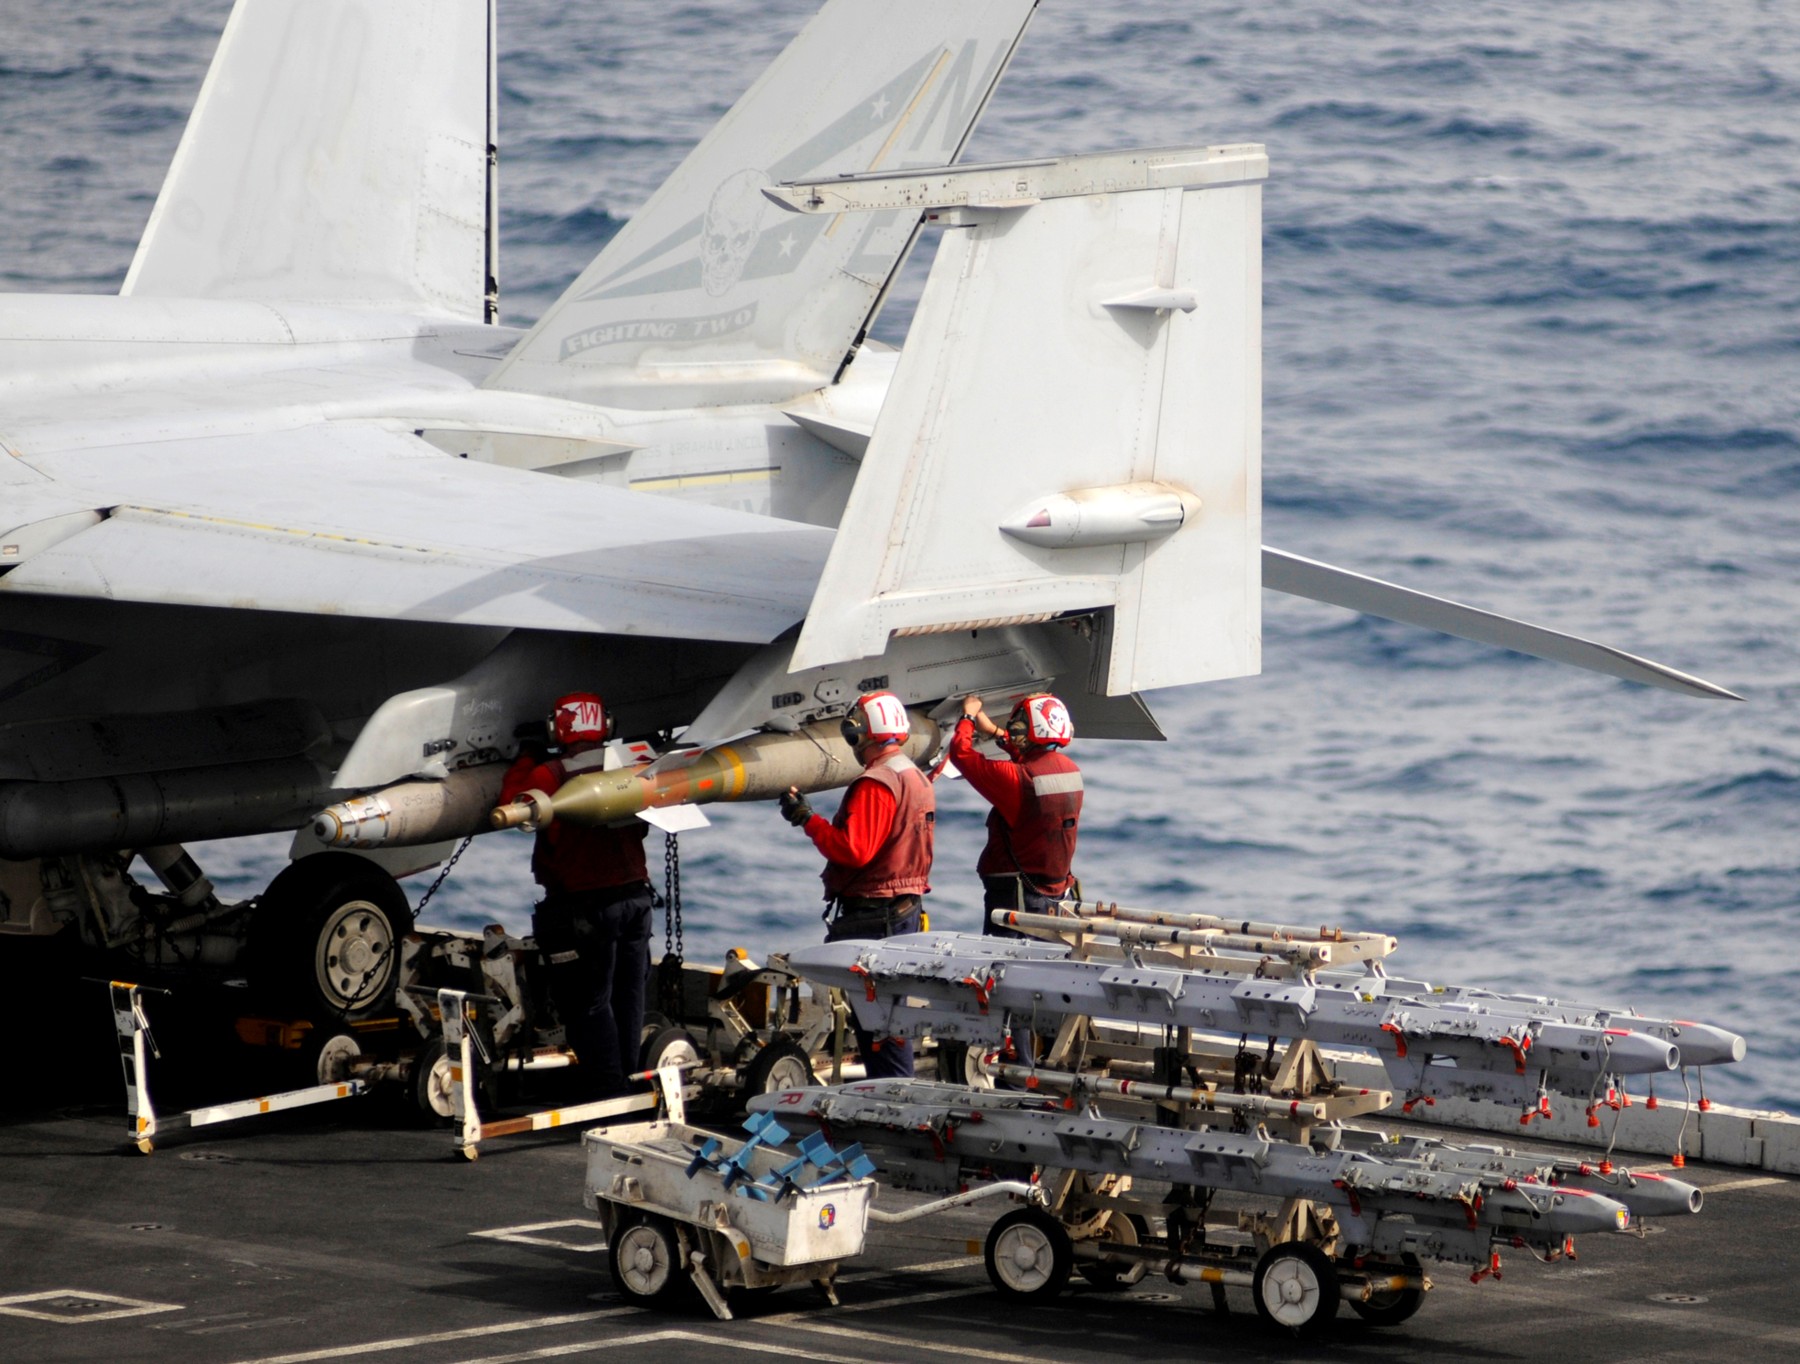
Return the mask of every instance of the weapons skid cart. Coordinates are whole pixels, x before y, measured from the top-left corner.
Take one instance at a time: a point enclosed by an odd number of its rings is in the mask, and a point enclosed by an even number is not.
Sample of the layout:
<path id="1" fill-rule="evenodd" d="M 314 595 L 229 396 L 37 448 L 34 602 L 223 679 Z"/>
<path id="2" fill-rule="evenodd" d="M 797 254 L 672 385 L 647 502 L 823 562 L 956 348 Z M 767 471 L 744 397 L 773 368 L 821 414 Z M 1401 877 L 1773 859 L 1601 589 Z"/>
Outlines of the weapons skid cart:
<path id="1" fill-rule="evenodd" d="M 1220 1307 L 1225 1286 L 1249 1287 L 1260 1315 L 1282 1327 L 1312 1331 L 1329 1321 L 1341 1299 L 1373 1324 L 1394 1325 L 1417 1311 L 1428 1288 L 1424 1259 L 1469 1265 L 1475 1279 L 1500 1276 L 1499 1249 L 1515 1246 L 1549 1262 L 1572 1255 L 1575 1234 L 1626 1229 L 1634 1218 L 1698 1212 L 1700 1191 L 1682 1181 L 1595 1164 L 1346 1127 L 1343 1120 L 1388 1107 L 1392 1093 L 1343 1085 L 1332 1076 L 1319 1044 L 1374 1051 L 1410 1108 L 1444 1094 L 1519 1106 L 1525 1122 L 1548 1111 L 1552 1094 L 1619 1109 L 1627 1103 L 1622 1077 L 1741 1059 L 1743 1039 L 1717 1028 L 1556 1001 L 1388 979 L 1381 963 L 1395 945 L 1389 937 L 1067 903 L 1058 917 L 995 912 L 995 921 L 1042 935 L 1038 942 L 942 933 L 794 951 L 790 965 L 816 982 L 845 988 L 865 1028 L 963 1041 L 981 1057 L 969 1070 L 1020 1088 L 1015 1093 L 890 1079 L 752 1100 L 788 1123 L 813 1121 L 881 1150 L 883 1179 L 929 1190 L 997 1177 L 1042 1177 L 1049 1208 L 1017 1210 L 996 1222 L 985 1246 L 990 1277 L 998 1291 L 1030 1300 L 1059 1293 L 1074 1268 L 1100 1286 L 1132 1284 L 1155 1266 L 1175 1282 L 1208 1282 Z M 1042 1063 L 1028 1066 L 1022 1033 L 1056 1032 Z M 1146 1198 L 1133 1180 L 1167 1187 Z"/>
<path id="2" fill-rule="evenodd" d="M 502 1081 L 576 1065 L 542 978 L 537 944 L 492 924 L 479 936 L 438 931 L 414 934 L 402 944 L 398 1002 L 423 1044 L 410 1070 L 413 1096 L 421 1111 L 452 1123 L 455 1152 L 473 1161 L 485 1140 L 653 1112 L 657 1101 L 650 1094 L 636 1094 L 499 1117 Z M 660 1002 L 674 1014 L 648 1013 L 639 1061 L 645 1073 L 675 1066 L 685 1072 L 686 1099 L 711 1111 L 735 1110 L 745 1095 L 815 1082 L 810 1058 L 832 1031 L 833 1017 L 778 960 L 761 967 L 735 949 L 721 971 L 681 963 L 653 970 L 653 983 L 667 983 Z"/>
<path id="3" fill-rule="evenodd" d="M 664 1112 L 656 1121 L 589 1131 L 583 1137 L 586 1156 L 585 1204 L 599 1216 L 606 1234 L 610 1273 L 622 1297 L 644 1306 L 667 1306 L 691 1283 L 720 1320 L 732 1319 L 729 1294 L 810 1282 L 835 1307 L 835 1279 L 842 1262 L 861 1253 L 869 1221 L 907 1222 L 987 1196 L 1035 1194 L 1028 1183 L 1000 1183 L 889 1215 L 874 1208 L 874 1167 L 856 1144 L 837 1151 L 821 1133 L 800 1140 L 796 1157 L 776 1149 L 791 1134 L 768 1115 L 752 1115 L 743 1141 L 687 1125 L 684 1100 L 687 1089 L 677 1068 L 667 1067 L 653 1074 Z"/>

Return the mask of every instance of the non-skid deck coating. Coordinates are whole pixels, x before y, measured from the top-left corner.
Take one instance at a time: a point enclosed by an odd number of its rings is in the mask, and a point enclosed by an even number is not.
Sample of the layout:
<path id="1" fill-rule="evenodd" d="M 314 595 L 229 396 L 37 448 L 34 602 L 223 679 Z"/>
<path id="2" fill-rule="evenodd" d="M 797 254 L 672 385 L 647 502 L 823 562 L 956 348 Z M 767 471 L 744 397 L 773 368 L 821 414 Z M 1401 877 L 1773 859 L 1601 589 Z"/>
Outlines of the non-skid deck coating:
<path id="1" fill-rule="evenodd" d="M 438 1364 L 562 1359 L 712 1361 L 776 1357 L 926 1364 L 939 1360 L 1296 1359 L 1633 1361 L 1714 1359 L 1788 1361 L 1800 1356 L 1789 1253 L 1800 1224 L 1800 1181 L 1690 1163 L 1684 1176 L 1708 1189 L 1701 1216 L 1651 1224 L 1648 1237 L 1584 1238 L 1576 1265 L 1540 1266 L 1518 1251 L 1506 1256 L 1504 1281 L 1477 1285 L 1445 1266 L 1423 1311 L 1398 1330 L 1368 1329 L 1345 1309 L 1326 1338 L 1304 1342 L 1271 1333 L 1254 1314 L 1246 1291 L 1230 1290 L 1228 1316 L 1214 1313 L 1208 1289 L 1172 1286 L 1154 1274 L 1126 1293 L 1102 1293 L 1080 1282 L 1052 1305 L 1023 1310 L 993 1294 L 979 1259 L 967 1253 L 998 1213 L 978 1206 L 895 1228 L 872 1227 L 867 1255 L 845 1267 L 839 1309 L 827 1308 L 810 1289 L 784 1289 L 754 1304 L 744 1319 L 721 1324 L 698 1306 L 663 1314 L 623 1305 L 610 1283 L 598 1228 L 580 1204 L 583 1154 L 572 1134 L 496 1143 L 473 1165 L 451 1157 L 446 1132 L 387 1125 L 379 1111 L 300 1116 L 172 1142 L 147 1158 L 130 1152 L 117 1108 L 88 1107 L 14 1116 L 0 1132 L 0 1359 L 11 1361 L 175 1360 L 219 1364 L 351 1360 Z"/>

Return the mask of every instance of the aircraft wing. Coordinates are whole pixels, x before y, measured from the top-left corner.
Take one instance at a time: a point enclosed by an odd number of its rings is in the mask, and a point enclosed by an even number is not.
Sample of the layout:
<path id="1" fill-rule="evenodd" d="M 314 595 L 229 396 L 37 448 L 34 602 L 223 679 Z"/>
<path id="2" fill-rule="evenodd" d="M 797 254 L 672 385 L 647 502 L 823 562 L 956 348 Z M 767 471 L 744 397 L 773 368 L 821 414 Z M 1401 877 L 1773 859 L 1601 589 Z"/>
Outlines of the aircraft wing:
<path id="1" fill-rule="evenodd" d="M 2 591 L 479 625 L 765 643 L 803 618 L 832 539 L 830 530 L 455 459 L 408 435 L 353 421 L 254 435 L 184 439 L 35 456 L 29 463 L 53 482 L 33 485 L 33 500 L 9 499 L 9 507 L 38 513 L 28 524 L 0 527 L 17 551 L 0 581 Z"/>

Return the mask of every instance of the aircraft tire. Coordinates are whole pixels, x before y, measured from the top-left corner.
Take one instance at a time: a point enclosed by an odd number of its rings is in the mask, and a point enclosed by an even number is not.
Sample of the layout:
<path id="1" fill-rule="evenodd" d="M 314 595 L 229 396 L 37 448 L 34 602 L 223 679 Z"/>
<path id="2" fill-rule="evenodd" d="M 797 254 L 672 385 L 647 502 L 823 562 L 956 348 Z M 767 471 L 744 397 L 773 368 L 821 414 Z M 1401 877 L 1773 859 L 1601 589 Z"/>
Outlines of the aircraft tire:
<path id="1" fill-rule="evenodd" d="M 1073 1265 L 1072 1242 L 1066 1230 L 1054 1216 L 1038 1207 L 1023 1207 L 1008 1213 L 996 1221 L 985 1240 L 984 1257 L 988 1275 L 996 1291 L 1012 1301 L 1040 1303 L 1056 1298 L 1068 1283 Z"/>
<path id="2" fill-rule="evenodd" d="M 1425 1291 L 1416 1287 L 1374 1294 L 1368 1301 L 1349 1300 L 1349 1305 L 1356 1314 L 1371 1326 L 1380 1327 L 1396 1326 L 1408 1320 L 1423 1306 Z M 1417 1256 L 1409 1252 L 1402 1255 L 1402 1263 L 1409 1273 L 1418 1273 L 1421 1266 Z"/>
<path id="3" fill-rule="evenodd" d="M 1283 1242 L 1272 1247 L 1259 1261 L 1253 1276 L 1252 1294 L 1258 1314 L 1269 1324 L 1304 1336 L 1320 1331 L 1334 1318 L 1341 1295 L 1338 1276 L 1329 1258 L 1314 1246 L 1301 1242 Z"/>
<path id="4" fill-rule="evenodd" d="M 315 1020 L 330 1018 L 353 1020 L 380 1015 L 392 1008 L 401 939 L 412 930 L 412 910 L 405 893 L 391 876 L 372 863 L 347 853 L 325 852 L 301 859 L 282 870 L 259 899 L 250 924 L 248 963 L 252 983 L 269 1002 Z"/>

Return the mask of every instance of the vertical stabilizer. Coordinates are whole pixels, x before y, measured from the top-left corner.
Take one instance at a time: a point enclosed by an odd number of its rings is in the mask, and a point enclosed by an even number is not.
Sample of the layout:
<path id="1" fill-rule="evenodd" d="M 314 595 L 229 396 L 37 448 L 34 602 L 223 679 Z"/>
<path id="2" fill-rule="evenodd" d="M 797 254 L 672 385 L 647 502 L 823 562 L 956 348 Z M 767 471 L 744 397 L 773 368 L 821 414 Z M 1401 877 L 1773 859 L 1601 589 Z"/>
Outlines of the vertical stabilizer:
<path id="1" fill-rule="evenodd" d="M 918 211 L 899 208 L 848 218 L 798 218 L 782 215 L 761 192 L 779 181 L 945 163 L 956 158 L 1010 58 L 1037 0 L 909 0 L 905 4 L 831 0 L 560 298 L 488 382 L 491 386 L 644 409 L 786 399 L 832 381 L 917 231 Z"/>
<path id="2" fill-rule="evenodd" d="M 490 283 L 491 0 L 237 0 L 122 290 L 125 294 L 294 301 L 446 314 L 477 321 L 486 317 Z"/>
<path id="3" fill-rule="evenodd" d="M 802 184 L 776 191 L 783 203 L 810 217 L 912 202 L 948 226 L 794 654 L 792 670 L 881 653 L 892 634 L 972 629 L 1099 610 L 1109 624 L 1103 691 L 1112 695 L 1253 673 L 1260 667 L 1260 190 L 1268 165 L 1260 146 L 1147 151 Z"/>

